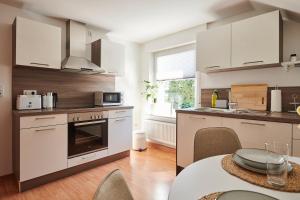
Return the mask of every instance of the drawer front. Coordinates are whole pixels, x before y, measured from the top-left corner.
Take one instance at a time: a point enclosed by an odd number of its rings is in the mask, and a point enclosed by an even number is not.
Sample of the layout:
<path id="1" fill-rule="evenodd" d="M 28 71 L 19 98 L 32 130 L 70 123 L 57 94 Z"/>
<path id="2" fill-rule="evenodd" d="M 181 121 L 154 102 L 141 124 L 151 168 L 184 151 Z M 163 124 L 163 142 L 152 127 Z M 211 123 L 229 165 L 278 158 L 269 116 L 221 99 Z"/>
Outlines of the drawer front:
<path id="1" fill-rule="evenodd" d="M 39 127 L 41 128 L 22 129 L 20 132 L 20 181 L 24 181 L 28 180 L 51 173 L 62 170 L 67 168 L 67 148 L 68 138 L 67 125 L 55 125 L 57 126 Z"/>
<path id="2" fill-rule="evenodd" d="M 293 138 L 295 139 L 299 139 L 300 141 L 300 124 L 293 124 Z"/>
<path id="3" fill-rule="evenodd" d="M 132 116 L 132 109 L 126 109 L 122 110 L 115 110 L 109 111 L 109 118 L 115 118 L 128 117 Z"/>
<path id="4" fill-rule="evenodd" d="M 293 156 L 300 157 L 300 140 L 293 140 Z"/>
<path id="5" fill-rule="evenodd" d="M 49 126 L 56 125 L 67 124 L 67 114 L 59 114 L 55 115 L 45 115 L 35 116 L 21 117 L 20 120 L 20 129 L 32 128 L 39 127 Z"/>
<path id="6" fill-rule="evenodd" d="M 100 151 L 92 153 L 77 157 L 69 159 L 68 160 L 68 168 L 72 167 L 89 162 L 105 157 L 108 155 L 108 150 L 104 150 Z"/>

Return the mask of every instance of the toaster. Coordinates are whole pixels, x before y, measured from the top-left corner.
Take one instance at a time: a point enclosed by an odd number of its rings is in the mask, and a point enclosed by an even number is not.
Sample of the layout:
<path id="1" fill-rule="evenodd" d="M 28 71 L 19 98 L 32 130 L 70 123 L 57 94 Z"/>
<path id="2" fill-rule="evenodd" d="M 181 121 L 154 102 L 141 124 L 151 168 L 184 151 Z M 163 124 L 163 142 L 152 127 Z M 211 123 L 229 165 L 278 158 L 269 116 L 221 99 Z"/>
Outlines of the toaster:
<path id="1" fill-rule="evenodd" d="M 37 109 L 41 109 L 41 95 L 18 95 L 17 98 L 16 108 L 19 110 L 24 110 Z"/>

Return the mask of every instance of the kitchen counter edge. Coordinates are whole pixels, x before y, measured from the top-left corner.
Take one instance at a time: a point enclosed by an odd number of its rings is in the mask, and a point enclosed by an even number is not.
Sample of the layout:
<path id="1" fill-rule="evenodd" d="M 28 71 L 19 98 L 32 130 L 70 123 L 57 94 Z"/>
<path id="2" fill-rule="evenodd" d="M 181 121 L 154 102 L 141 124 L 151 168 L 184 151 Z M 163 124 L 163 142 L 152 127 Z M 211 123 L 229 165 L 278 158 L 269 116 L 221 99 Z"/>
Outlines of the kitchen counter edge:
<path id="1" fill-rule="evenodd" d="M 104 111 L 117 110 L 128 109 L 132 109 L 135 107 L 131 106 L 105 106 L 107 107 L 102 107 L 84 108 L 58 108 L 48 109 L 30 110 L 13 110 L 13 115 L 16 116 L 22 117 L 23 116 L 32 116 L 41 115 L 60 114 L 78 113 L 83 112 L 97 112 Z"/>

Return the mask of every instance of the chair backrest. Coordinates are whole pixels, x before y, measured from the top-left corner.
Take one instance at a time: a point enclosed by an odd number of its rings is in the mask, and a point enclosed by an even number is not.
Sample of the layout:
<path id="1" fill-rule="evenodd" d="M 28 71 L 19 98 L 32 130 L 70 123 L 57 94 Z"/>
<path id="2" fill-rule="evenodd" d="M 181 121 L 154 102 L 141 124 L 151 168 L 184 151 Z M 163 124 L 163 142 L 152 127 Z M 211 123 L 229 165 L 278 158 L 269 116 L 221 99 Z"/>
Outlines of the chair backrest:
<path id="1" fill-rule="evenodd" d="M 195 135 L 194 142 L 194 162 L 205 158 L 218 155 L 229 154 L 233 153 L 237 150 L 242 148 L 239 139 L 237 135 L 232 129 L 223 127 L 217 127 L 213 128 L 206 128 L 198 130 Z"/>
<path id="2" fill-rule="evenodd" d="M 94 196 L 93 200 L 133 200 L 132 194 L 131 193 L 119 169 L 113 171 L 109 174 L 106 177 L 99 186 Z"/>

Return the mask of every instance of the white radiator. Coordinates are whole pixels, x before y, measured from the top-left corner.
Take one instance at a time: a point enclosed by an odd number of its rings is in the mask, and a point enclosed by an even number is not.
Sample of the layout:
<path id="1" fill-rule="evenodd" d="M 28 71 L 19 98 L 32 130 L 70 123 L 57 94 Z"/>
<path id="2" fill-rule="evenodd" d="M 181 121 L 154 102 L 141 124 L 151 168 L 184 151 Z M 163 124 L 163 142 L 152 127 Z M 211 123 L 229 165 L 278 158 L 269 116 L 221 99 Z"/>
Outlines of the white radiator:
<path id="1" fill-rule="evenodd" d="M 146 120 L 145 119 L 144 124 L 146 135 L 148 140 L 155 142 L 174 148 L 176 147 L 176 124 L 173 123 L 163 122 L 152 120 Z"/>

